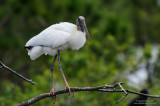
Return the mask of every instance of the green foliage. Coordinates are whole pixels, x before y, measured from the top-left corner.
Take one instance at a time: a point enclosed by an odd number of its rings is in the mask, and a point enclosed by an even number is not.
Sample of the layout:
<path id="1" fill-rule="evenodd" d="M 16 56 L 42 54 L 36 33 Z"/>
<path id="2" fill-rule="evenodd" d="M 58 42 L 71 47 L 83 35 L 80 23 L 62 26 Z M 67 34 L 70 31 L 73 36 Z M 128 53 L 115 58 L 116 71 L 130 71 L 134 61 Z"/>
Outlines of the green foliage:
<path id="1" fill-rule="evenodd" d="M 151 57 L 152 44 L 160 42 L 159 37 L 160 18 L 159 7 L 156 0 L 148 0 L 144 1 L 136 0 L 127 1 L 121 0 L 56 0 L 49 1 L 43 0 L 31 0 L 33 1 L 25 0 L 0 0 L 0 59 L 9 66 L 22 74 L 38 83 L 38 85 L 32 86 L 16 77 L 5 70 L 1 71 L 0 78 L 0 106 L 16 105 L 37 95 L 42 93 L 49 92 L 51 87 L 51 83 L 50 66 L 54 58 L 50 56 L 42 56 L 34 61 L 31 61 L 27 55 L 27 51 L 23 49 L 25 44 L 32 36 L 34 36 L 47 27 L 58 22 L 66 21 L 75 23 L 78 16 L 82 15 L 86 18 L 86 22 L 91 38 L 91 42 L 87 42 L 83 48 L 78 51 L 68 50 L 61 54 L 61 64 L 69 84 L 71 87 L 95 86 L 108 83 L 108 84 L 112 84 L 116 82 L 127 82 L 127 79 L 123 78 L 119 79 L 118 76 L 126 70 L 132 68 L 134 72 L 136 67 L 140 62 L 149 60 Z M 57 103 L 55 105 L 65 105 L 88 106 L 97 105 L 104 106 L 104 105 L 111 106 L 116 104 L 114 103 L 123 96 L 123 93 L 110 93 L 88 92 L 75 93 L 75 97 L 64 95 L 59 95 Z M 55 89 L 57 90 L 65 88 L 64 82 L 56 62 L 54 70 L 54 75 Z M 156 71 L 154 85 L 149 87 L 153 92 L 153 94 L 160 94 L 158 82 L 160 80 L 158 76 L 160 75 L 159 71 L 159 58 L 156 65 Z M 32 105 L 37 106 L 52 105 L 52 101 L 51 98 L 46 98 Z M 142 57 L 137 61 L 136 59 L 135 61 L 137 46 L 141 46 L 144 52 Z M 128 96 L 118 105 L 125 106 L 134 96 Z M 125 88 L 134 89 L 126 85 Z M 159 101 L 153 98 L 158 105 Z M 140 89 L 136 89 L 138 92 Z"/>

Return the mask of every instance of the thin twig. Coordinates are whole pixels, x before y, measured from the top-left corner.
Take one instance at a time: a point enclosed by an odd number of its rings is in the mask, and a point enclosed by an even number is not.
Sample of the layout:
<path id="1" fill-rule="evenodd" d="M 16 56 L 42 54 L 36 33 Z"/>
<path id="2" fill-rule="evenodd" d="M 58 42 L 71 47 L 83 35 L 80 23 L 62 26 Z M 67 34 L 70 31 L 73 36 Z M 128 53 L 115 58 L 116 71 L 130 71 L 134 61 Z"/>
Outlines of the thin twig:
<path id="1" fill-rule="evenodd" d="M 126 90 L 126 92 L 133 94 L 144 96 L 152 98 L 160 98 L 160 95 L 150 95 L 138 92 L 137 92 L 130 90 Z M 107 89 L 108 90 L 104 89 L 100 89 L 96 91 L 105 92 L 125 92 L 122 90 L 117 90 L 113 89 L 115 90 Z"/>
<path id="2" fill-rule="evenodd" d="M 116 101 L 116 104 L 120 103 L 128 94 L 127 92 L 120 100 Z M 123 90 L 122 89 L 122 91 L 123 91 Z"/>
<path id="3" fill-rule="evenodd" d="M 113 85 L 109 85 L 107 84 L 95 87 L 73 87 L 71 88 L 71 92 L 78 92 L 87 91 L 91 91 L 106 92 L 125 92 L 121 89 L 122 90 L 118 90 L 114 89 L 115 87 L 121 85 L 119 84 L 124 84 L 122 83 L 117 83 Z M 19 106 L 24 106 L 32 104 L 47 97 L 49 97 L 56 96 L 56 95 L 68 93 L 68 89 L 66 90 L 60 90 L 55 92 L 54 95 L 50 95 L 50 93 L 44 93 L 32 98 L 32 99 L 29 100 L 18 105 Z M 126 95 L 119 100 L 119 101 L 128 95 L 128 93 L 134 94 L 141 95 L 148 97 L 155 98 L 160 98 L 160 95 L 149 95 L 133 91 L 129 90 L 125 90 L 127 93 L 127 95 Z M 111 89 L 108 89 L 109 88 Z"/>
<path id="4" fill-rule="evenodd" d="M 125 94 L 128 94 L 121 85 L 121 83 L 118 83 L 121 89 L 121 90 L 125 92 Z"/>
<path id="5" fill-rule="evenodd" d="M 116 102 L 116 104 L 117 104 L 123 100 L 128 94 L 121 85 L 121 83 L 118 83 L 120 88 L 121 88 L 121 89 L 125 94 L 121 99 Z"/>
<path id="6" fill-rule="evenodd" d="M 0 69 L 4 68 L 13 73 L 24 80 L 31 83 L 32 84 L 34 85 L 37 84 L 30 79 L 28 79 L 15 71 L 5 65 L 0 61 Z"/>

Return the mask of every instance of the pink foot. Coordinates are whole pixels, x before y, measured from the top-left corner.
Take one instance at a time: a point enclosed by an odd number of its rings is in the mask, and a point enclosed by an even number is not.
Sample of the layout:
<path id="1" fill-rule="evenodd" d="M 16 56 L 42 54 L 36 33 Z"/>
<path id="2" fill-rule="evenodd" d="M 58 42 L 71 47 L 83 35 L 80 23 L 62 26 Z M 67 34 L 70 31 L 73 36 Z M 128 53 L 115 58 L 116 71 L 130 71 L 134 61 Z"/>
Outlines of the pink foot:
<path id="1" fill-rule="evenodd" d="M 70 88 L 67 84 L 65 90 L 67 90 L 68 88 L 69 92 L 69 96 L 71 92 L 71 89 Z"/>
<path id="2" fill-rule="evenodd" d="M 56 99 L 53 98 L 54 96 L 53 97 L 52 95 L 54 95 L 54 90 L 53 88 L 50 92 L 50 96 L 51 94 L 53 100 L 53 103 L 54 105 L 57 100 L 57 94 L 56 96 L 55 94 Z"/>
<path id="3" fill-rule="evenodd" d="M 54 90 L 53 88 L 50 92 L 50 95 L 54 95 Z"/>

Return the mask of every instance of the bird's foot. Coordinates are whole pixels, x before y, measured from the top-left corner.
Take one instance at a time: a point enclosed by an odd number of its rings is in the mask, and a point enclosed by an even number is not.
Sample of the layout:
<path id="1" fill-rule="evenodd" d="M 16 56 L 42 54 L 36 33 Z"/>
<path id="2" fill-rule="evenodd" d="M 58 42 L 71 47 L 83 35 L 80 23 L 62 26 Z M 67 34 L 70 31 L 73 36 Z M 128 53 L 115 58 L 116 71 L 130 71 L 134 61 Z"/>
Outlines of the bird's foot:
<path id="1" fill-rule="evenodd" d="M 54 90 L 53 88 L 50 92 L 50 96 L 51 95 L 53 100 L 53 103 L 54 105 L 57 100 L 57 95 L 53 96 L 52 95 L 54 95 Z M 54 99 L 54 97 L 55 97 L 55 98 Z"/>
<path id="2" fill-rule="evenodd" d="M 71 94 L 71 90 L 69 86 L 70 85 L 66 85 L 65 91 L 66 90 L 67 92 L 67 88 L 69 92 L 69 96 Z"/>
<path id="3" fill-rule="evenodd" d="M 54 90 L 53 88 L 50 92 L 50 95 L 54 95 Z"/>

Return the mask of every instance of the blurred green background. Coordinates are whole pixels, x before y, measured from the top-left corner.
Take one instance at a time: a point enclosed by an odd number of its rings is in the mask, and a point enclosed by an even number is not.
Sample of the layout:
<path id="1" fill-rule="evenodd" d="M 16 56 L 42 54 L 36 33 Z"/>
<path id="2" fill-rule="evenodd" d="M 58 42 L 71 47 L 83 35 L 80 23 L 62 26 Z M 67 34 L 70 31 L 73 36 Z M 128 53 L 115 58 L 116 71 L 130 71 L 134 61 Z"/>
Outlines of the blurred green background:
<path id="1" fill-rule="evenodd" d="M 0 106 L 14 106 L 42 93 L 46 93 L 50 91 L 51 87 L 51 80 L 50 67 L 54 57 L 44 55 L 33 61 L 31 61 L 24 47 L 25 43 L 32 37 L 36 35 L 49 26 L 56 23 L 65 21 L 68 22 L 76 23 L 76 18 L 81 15 L 86 18 L 86 22 L 91 38 L 91 42 L 87 41 L 84 47 L 78 51 L 68 50 L 62 53 L 61 54 L 61 64 L 69 84 L 72 87 L 98 86 L 104 84 L 113 84 L 119 82 L 125 82 L 124 88 L 137 91 L 147 88 L 150 90 L 150 94 L 160 95 L 160 51 L 159 47 L 160 39 L 160 0 L 0 0 L 0 60 L 4 62 L 8 66 L 30 79 L 39 84 L 32 86 L 32 85 L 22 80 L 13 74 L 6 70 L 0 70 Z M 90 92 L 76 92 L 74 98 L 66 94 L 58 96 L 58 100 L 54 106 L 111 106 L 125 94 L 123 93 L 112 93 Z M 54 71 L 55 90 L 63 89 L 66 87 L 57 65 L 58 63 L 56 60 Z M 52 98 L 46 98 L 35 103 L 33 106 L 52 106 Z M 133 98 L 137 95 L 129 94 L 125 99 L 118 104 L 118 106 L 125 106 Z M 156 106 L 160 105 L 160 99 L 149 98 Z"/>

